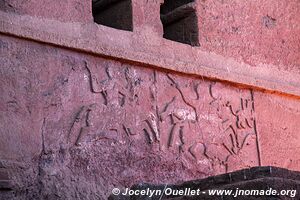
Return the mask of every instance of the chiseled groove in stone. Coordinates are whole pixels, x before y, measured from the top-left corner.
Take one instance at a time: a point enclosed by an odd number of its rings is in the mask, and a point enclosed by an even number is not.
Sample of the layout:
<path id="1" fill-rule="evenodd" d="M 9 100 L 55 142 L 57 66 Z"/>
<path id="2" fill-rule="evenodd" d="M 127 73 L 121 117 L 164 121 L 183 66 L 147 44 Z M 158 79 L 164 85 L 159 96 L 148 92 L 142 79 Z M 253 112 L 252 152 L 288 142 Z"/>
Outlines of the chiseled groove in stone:
<path id="1" fill-rule="evenodd" d="M 159 46 L 152 46 L 152 49 L 143 51 L 138 48 L 131 48 L 133 42 L 137 37 L 135 33 L 128 33 L 118 30 L 117 37 L 110 33 L 116 33 L 116 31 L 109 28 L 94 24 L 72 23 L 66 23 L 55 20 L 43 19 L 26 15 L 21 15 L 0 11 L 0 33 L 28 39 L 36 41 L 55 45 L 102 56 L 106 56 L 124 60 L 153 66 L 158 68 L 171 70 L 187 74 L 207 77 L 223 81 L 227 81 L 256 88 L 288 95 L 299 98 L 300 96 L 300 76 L 297 76 L 291 72 L 278 70 L 271 65 L 266 65 L 254 67 L 248 65 L 244 63 L 239 63 L 230 58 L 225 58 L 222 56 L 202 51 L 196 47 L 188 47 L 191 55 L 189 58 L 181 57 L 178 61 L 176 51 L 179 48 L 187 49 L 187 45 L 182 44 L 161 38 L 161 45 L 167 44 L 169 47 L 172 46 L 172 50 L 169 49 L 161 56 Z M 89 35 L 104 35 L 105 37 L 98 40 L 92 41 L 86 38 Z M 134 41 L 139 45 L 141 49 L 147 49 L 142 41 Z M 93 32 L 84 30 L 87 27 L 91 28 Z M 163 59 L 156 59 L 159 54 Z M 115 42 L 110 44 L 108 39 Z M 190 60 L 195 55 L 196 59 Z M 130 48 L 135 50 L 130 51 Z"/>

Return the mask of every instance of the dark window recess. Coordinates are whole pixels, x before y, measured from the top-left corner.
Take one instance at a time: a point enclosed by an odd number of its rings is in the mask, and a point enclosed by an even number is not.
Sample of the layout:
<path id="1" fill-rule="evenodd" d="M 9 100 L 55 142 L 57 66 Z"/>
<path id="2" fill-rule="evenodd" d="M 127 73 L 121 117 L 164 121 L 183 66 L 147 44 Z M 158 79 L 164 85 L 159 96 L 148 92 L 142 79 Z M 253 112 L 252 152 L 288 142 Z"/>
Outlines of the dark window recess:
<path id="1" fill-rule="evenodd" d="M 133 30 L 132 13 L 132 9 L 131 0 L 92 0 L 92 9 L 94 20 L 96 23 L 118 29 L 131 31 Z"/>
<path id="2" fill-rule="evenodd" d="M 199 42 L 198 37 L 199 33 L 198 28 L 198 20 L 197 20 L 195 4 L 194 0 L 165 0 L 161 7 L 160 14 L 161 12 L 161 19 L 163 26 L 164 33 L 163 37 L 167 39 L 187 44 L 194 46 L 199 46 Z"/>

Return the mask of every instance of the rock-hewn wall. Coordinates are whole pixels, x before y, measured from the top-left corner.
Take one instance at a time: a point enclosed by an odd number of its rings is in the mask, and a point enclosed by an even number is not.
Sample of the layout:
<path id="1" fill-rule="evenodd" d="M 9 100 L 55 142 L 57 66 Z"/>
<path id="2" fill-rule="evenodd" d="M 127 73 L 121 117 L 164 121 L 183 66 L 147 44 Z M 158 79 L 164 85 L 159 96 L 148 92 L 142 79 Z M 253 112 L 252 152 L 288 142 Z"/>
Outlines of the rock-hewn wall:
<path id="1" fill-rule="evenodd" d="M 160 1 L 132 1 L 133 13 L 133 32 L 116 30 L 92 23 L 91 2 L 67 1 L 58 3 L 54 1 L 21 1 L 5 0 L 0 2 L 0 184 L 0 199 L 106 199 L 114 187 L 129 187 L 136 183 L 147 182 L 156 184 L 181 182 L 260 165 L 274 165 L 300 171 L 300 141 L 299 134 L 300 112 L 298 71 L 299 61 L 298 51 L 299 29 L 295 10 L 299 5 L 294 1 L 289 1 L 290 15 L 282 18 L 275 13 L 268 13 L 268 7 L 275 8 L 271 0 L 257 11 L 252 11 L 241 4 L 250 4 L 242 1 L 228 3 L 205 1 L 196 1 L 199 32 L 199 48 L 164 39 L 159 13 Z M 264 32 L 273 39 L 282 43 L 272 51 L 272 42 L 266 42 L 266 47 L 262 44 L 265 40 Z M 236 9 L 232 10 L 228 4 L 234 4 Z M 284 13 L 278 4 L 279 13 Z M 288 21 L 291 29 L 287 30 Z M 232 25 L 227 19 L 233 20 Z"/>
<path id="2" fill-rule="evenodd" d="M 86 195 L 89 191 L 93 197 L 108 195 L 111 187 L 115 186 L 124 187 L 143 181 L 156 183 L 163 182 L 175 182 L 217 174 L 258 165 L 259 160 L 255 119 L 255 102 L 252 90 L 236 88 L 226 84 L 198 77 L 192 77 L 171 73 L 77 53 L 45 45 L 3 36 L 1 40 L 1 60 L 3 64 L 1 68 L 1 130 L 2 136 L 0 153 L 1 161 L 16 180 L 10 181 L 16 191 L 29 187 L 35 191 L 42 190 L 41 194 L 50 197 L 56 195 L 62 198 L 74 198 L 78 195 Z M 19 174 L 22 168 L 31 178 L 23 181 L 23 173 Z"/>

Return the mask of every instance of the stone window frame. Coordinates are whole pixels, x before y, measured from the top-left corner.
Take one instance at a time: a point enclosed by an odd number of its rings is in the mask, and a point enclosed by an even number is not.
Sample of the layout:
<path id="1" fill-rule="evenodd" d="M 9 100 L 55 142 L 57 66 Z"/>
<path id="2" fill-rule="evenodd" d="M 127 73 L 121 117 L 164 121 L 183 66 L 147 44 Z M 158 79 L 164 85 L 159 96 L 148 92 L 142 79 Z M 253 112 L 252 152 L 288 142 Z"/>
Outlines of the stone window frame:
<path id="1" fill-rule="evenodd" d="M 199 46 L 199 40 L 198 19 L 196 11 L 196 4 L 195 0 L 164 0 L 159 9 L 159 15 L 160 21 L 163 31 L 163 38 L 177 42 L 187 44 L 193 46 Z M 129 31 L 133 31 L 134 24 L 133 21 L 133 11 L 132 0 L 92 0 L 92 13 L 94 22 L 98 24 L 121 30 Z M 157 12 L 154 14 L 158 14 Z"/>
<path id="2" fill-rule="evenodd" d="M 193 46 L 199 46 L 199 33 L 198 20 L 196 8 L 196 4 L 195 0 L 165 0 L 160 9 L 160 14 L 161 20 L 163 27 L 163 33 L 164 31 L 163 37 L 167 39 L 175 41 Z"/>
<path id="3" fill-rule="evenodd" d="M 98 24 L 118 29 L 123 30 L 129 31 L 133 31 L 132 8 L 132 1 L 130 0 L 92 0 L 92 13 L 94 22 Z"/>
<path id="4" fill-rule="evenodd" d="M 270 64 L 266 64 L 257 66 L 257 70 L 253 70 L 253 66 L 212 52 L 203 51 L 201 47 L 188 45 L 163 38 L 163 30 L 160 19 L 160 7 L 164 0 L 132 0 L 133 22 L 133 31 L 126 31 L 98 25 L 93 21 L 92 14 L 92 0 L 87 0 L 80 5 L 83 5 L 80 19 L 77 13 L 70 13 L 60 12 L 63 14 L 58 17 L 49 13 L 41 18 L 39 13 L 35 14 L 25 10 L 27 14 L 0 9 L 0 32 L 4 35 L 13 36 L 47 44 L 105 57 L 137 63 L 140 65 L 178 72 L 199 77 L 204 77 L 227 82 L 234 84 L 238 84 L 242 87 L 282 94 L 298 98 L 300 97 L 300 76 L 294 76 L 293 72 L 279 68 Z M 196 3 L 198 17 L 201 16 L 201 7 Z M 151 15 L 147 14 L 143 14 L 146 10 L 151 10 Z M 142 13 L 143 17 L 143 19 L 135 17 Z M 194 0 L 197 2 L 201 0 Z"/>

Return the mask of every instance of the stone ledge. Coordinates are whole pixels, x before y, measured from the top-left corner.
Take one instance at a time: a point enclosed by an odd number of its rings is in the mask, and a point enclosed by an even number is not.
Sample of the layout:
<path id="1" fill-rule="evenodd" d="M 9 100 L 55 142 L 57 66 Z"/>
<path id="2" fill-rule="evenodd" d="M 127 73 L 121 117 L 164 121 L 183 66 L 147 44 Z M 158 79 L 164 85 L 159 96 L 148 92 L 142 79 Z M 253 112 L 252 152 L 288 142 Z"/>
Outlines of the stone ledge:
<path id="1" fill-rule="evenodd" d="M 295 97 L 300 97 L 300 76 L 288 71 L 280 71 L 276 66 L 268 65 L 251 66 L 213 53 L 201 51 L 199 47 L 193 47 L 164 39 L 154 32 L 145 30 L 145 33 L 140 33 L 117 30 L 92 23 L 68 23 L 47 19 L 42 19 L 26 15 L 21 15 L 10 13 L 0 11 L 0 31 L 2 34 L 15 36 L 75 50 L 132 62 L 163 69 L 171 70 L 191 75 L 202 76 L 210 78 L 239 84 L 250 87 L 291 95 Z"/>

